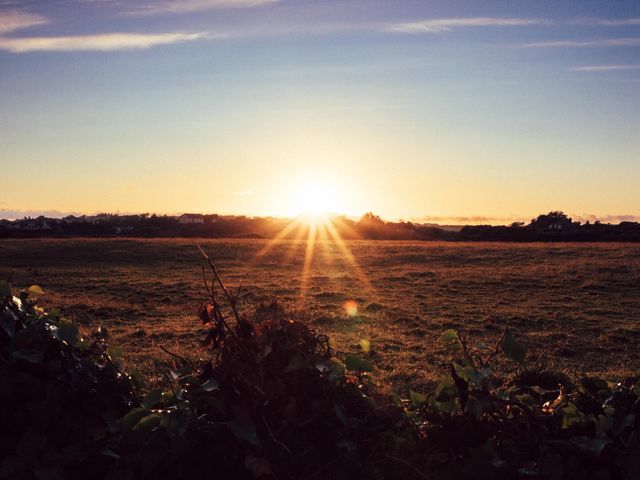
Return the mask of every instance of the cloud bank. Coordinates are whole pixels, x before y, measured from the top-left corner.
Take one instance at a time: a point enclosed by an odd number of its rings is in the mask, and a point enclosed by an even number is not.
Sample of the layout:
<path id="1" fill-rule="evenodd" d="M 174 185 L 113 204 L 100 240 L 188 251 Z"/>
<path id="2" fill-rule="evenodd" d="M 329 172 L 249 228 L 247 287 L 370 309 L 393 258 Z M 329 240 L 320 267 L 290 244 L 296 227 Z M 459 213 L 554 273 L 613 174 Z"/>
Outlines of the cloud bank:
<path id="1" fill-rule="evenodd" d="M 160 45 L 172 44 L 213 37 L 205 33 L 186 33 L 174 32 L 172 33 L 144 34 L 138 33 L 112 33 L 78 36 L 36 37 L 12 38 L 0 37 L 0 50 L 18 53 L 41 51 L 108 51 L 145 49 Z"/>
<path id="2" fill-rule="evenodd" d="M 587 18 L 583 19 L 577 19 L 571 22 L 573 24 L 580 25 L 599 26 L 614 27 L 618 27 L 640 25 L 640 18 L 613 19 Z"/>
<path id="3" fill-rule="evenodd" d="M 586 72 L 600 72 L 619 71 L 623 71 L 636 70 L 640 69 L 640 64 L 620 64 L 616 65 L 593 65 L 573 67 L 571 70 L 573 71 Z"/>
<path id="4" fill-rule="evenodd" d="M 250 8 L 277 3 L 281 0 L 165 0 L 145 4 L 129 11 L 128 14 L 133 15 L 149 15 L 172 14 L 179 14 L 218 9 L 240 8 Z"/>
<path id="5" fill-rule="evenodd" d="M 42 16 L 34 14 L 12 10 L 4 11 L 5 12 L 0 11 L 0 34 L 5 34 L 17 30 L 48 23 L 48 19 Z"/>
<path id="6" fill-rule="evenodd" d="M 519 26 L 542 25 L 549 25 L 551 21 L 540 19 L 510 18 L 482 17 L 461 18 L 429 19 L 419 21 L 398 23 L 388 26 L 386 30 L 392 32 L 409 34 L 432 33 L 437 33 L 450 31 L 457 28 L 470 27 Z"/>
<path id="7" fill-rule="evenodd" d="M 627 38 L 601 39 L 589 40 L 571 40 L 547 41 L 528 43 L 520 45 L 520 47 L 529 48 L 542 48 L 565 47 L 574 47 L 578 48 L 587 47 L 605 47 L 628 46 L 626 47 L 640 46 L 640 37 L 629 37 Z"/>

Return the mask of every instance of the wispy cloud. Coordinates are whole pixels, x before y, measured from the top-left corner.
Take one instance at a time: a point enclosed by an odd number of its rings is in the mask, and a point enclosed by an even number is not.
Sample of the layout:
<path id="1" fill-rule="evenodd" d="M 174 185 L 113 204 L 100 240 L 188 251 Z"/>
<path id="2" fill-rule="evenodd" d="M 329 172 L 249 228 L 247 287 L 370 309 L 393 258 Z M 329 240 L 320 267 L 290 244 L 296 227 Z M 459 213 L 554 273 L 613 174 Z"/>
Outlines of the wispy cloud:
<path id="1" fill-rule="evenodd" d="M 145 49 L 160 45 L 171 44 L 207 38 L 215 38 L 207 33 L 184 33 L 174 32 L 170 33 L 147 34 L 139 33 L 112 33 L 78 36 L 38 37 L 12 38 L 0 38 L 0 49 L 15 53 L 21 53 L 39 51 L 109 51 Z"/>
<path id="2" fill-rule="evenodd" d="M 528 43 L 519 45 L 520 47 L 527 48 L 542 48 L 565 47 L 574 47 L 578 48 L 583 47 L 597 47 L 634 46 L 640 46 L 640 37 L 632 37 L 628 38 L 601 39 L 589 40 L 569 40 L 547 41 Z"/>
<path id="3" fill-rule="evenodd" d="M 14 10 L 3 11 L 5 12 L 0 11 L 0 34 L 5 34 L 17 30 L 48 23 L 48 19 L 40 15 Z"/>
<path id="4" fill-rule="evenodd" d="M 410 34 L 447 32 L 457 28 L 470 27 L 491 27 L 514 26 L 547 25 L 551 23 L 549 20 L 541 19 L 511 18 L 485 17 L 468 17 L 460 18 L 424 19 L 426 20 L 398 23 L 387 26 L 386 30 L 392 32 Z"/>
<path id="5" fill-rule="evenodd" d="M 640 18 L 612 19 L 590 18 L 583 18 L 581 19 L 576 19 L 571 22 L 572 24 L 581 25 L 600 26 L 613 27 L 632 26 L 636 25 L 640 25 Z"/>
<path id="6" fill-rule="evenodd" d="M 640 69 L 640 64 L 619 64 L 617 65 L 597 65 L 579 66 L 571 68 L 572 71 L 587 72 L 598 72 L 621 71 L 636 70 Z"/>
<path id="7" fill-rule="evenodd" d="M 255 192 L 251 189 L 242 189 L 244 190 L 240 190 L 233 193 L 233 195 L 238 196 L 250 196 L 254 195 Z"/>
<path id="8" fill-rule="evenodd" d="M 36 218 L 34 217 L 44 216 L 50 218 L 62 218 L 68 215 L 72 214 L 79 215 L 79 212 L 61 212 L 63 211 L 48 209 L 50 210 L 25 210 L 5 208 L 0 210 L 0 219 L 5 219 L 10 220 L 19 219 L 27 217 Z"/>
<path id="9" fill-rule="evenodd" d="M 146 15 L 177 14 L 188 13 L 218 9 L 241 8 L 250 8 L 277 3 L 281 0 L 165 0 L 161 1 L 151 2 L 142 5 L 131 10 L 127 13 L 133 15 Z"/>
<path id="10" fill-rule="evenodd" d="M 490 216 L 477 215 L 465 216 L 438 216 L 428 215 L 426 216 L 412 218 L 412 221 L 419 223 L 431 223 L 443 225 L 449 224 L 454 225 L 500 224 L 508 224 L 526 219 L 524 217 L 516 216 L 515 215 L 506 217 Z"/>
<path id="11" fill-rule="evenodd" d="M 570 216 L 575 220 L 583 223 L 587 221 L 592 222 L 599 221 L 605 223 L 617 224 L 621 222 L 640 222 L 640 215 L 628 214 L 617 215 L 607 214 L 603 215 L 587 214 L 575 214 Z"/>

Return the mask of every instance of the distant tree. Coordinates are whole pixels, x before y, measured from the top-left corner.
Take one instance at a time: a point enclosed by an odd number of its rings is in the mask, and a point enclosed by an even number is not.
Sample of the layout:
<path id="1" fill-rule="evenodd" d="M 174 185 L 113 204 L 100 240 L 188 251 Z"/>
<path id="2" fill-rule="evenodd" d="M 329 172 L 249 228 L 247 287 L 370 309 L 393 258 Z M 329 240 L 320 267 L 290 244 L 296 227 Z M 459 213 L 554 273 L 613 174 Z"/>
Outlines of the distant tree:
<path id="1" fill-rule="evenodd" d="M 547 230 L 559 227 L 560 229 L 569 227 L 572 223 L 572 219 L 567 216 L 563 211 L 552 211 L 547 214 L 542 214 L 531 221 L 530 226 L 531 227 L 537 230 Z"/>
<path id="2" fill-rule="evenodd" d="M 366 212 L 368 213 L 363 214 L 358 223 L 363 224 L 379 224 L 381 225 L 385 223 L 379 216 L 371 212 Z"/>

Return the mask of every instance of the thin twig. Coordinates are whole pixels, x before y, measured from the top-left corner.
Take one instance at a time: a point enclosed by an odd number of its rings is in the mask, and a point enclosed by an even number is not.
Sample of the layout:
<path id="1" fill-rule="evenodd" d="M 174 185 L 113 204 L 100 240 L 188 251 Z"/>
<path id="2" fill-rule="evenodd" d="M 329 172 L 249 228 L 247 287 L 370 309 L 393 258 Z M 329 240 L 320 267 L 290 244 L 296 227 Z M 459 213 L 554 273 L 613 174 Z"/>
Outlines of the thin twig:
<path id="1" fill-rule="evenodd" d="M 281 447 L 291 456 L 292 456 L 292 452 L 291 451 L 287 446 L 287 445 L 277 439 L 273 433 L 262 411 L 260 411 L 261 416 L 266 428 L 268 433 L 274 443 L 275 443 Z"/>
<path id="2" fill-rule="evenodd" d="M 213 290 L 209 287 L 204 266 L 202 268 L 201 266 L 203 280 L 204 286 L 212 300 L 213 302 L 214 300 L 214 295 Z"/>
<path id="3" fill-rule="evenodd" d="M 334 459 L 324 465 L 320 467 L 320 468 L 310 475 L 304 478 L 303 480 L 310 480 L 317 477 L 317 476 L 338 460 Z"/>
<path id="4" fill-rule="evenodd" d="M 158 347 L 166 353 L 178 359 L 188 366 L 193 369 L 195 369 L 193 364 L 189 361 L 183 357 L 177 354 L 170 351 L 163 346 L 162 345 L 158 345 Z"/>
<path id="5" fill-rule="evenodd" d="M 241 322 L 240 317 L 237 311 L 234 299 L 230 294 L 224 285 L 219 275 L 214 263 L 208 255 L 207 255 L 199 244 L 196 244 L 199 250 L 205 259 L 208 263 L 216 280 L 221 288 L 231 308 L 233 314 L 237 322 L 239 323 Z"/>
<path id="6" fill-rule="evenodd" d="M 494 350 L 482 363 L 482 368 L 486 367 L 488 363 L 500 353 L 501 344 L 508 330 L 508 327 L 502 334 L 498 341 L 497 342 Z"/>
<path id="7" fill-rule="evenodd" d="M 411 470 L 417 475 L 421 478 L 428 480 L 431 480 L 431 477 L 428 476 L 423 473 L 410 463 L 404 459 L 387 454 L 384 456 L 387 458 L 403 465 Z"/>

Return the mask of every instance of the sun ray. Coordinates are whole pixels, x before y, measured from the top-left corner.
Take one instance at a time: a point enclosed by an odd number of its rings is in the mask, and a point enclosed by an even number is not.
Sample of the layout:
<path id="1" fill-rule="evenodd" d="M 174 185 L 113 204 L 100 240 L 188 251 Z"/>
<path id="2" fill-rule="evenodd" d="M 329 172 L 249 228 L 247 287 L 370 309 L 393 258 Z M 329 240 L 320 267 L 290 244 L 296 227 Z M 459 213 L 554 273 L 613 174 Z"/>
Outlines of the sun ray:
<path id="1" fill-rule="evenodd" d="M 350 225 L 344 221 L 341 217 L 335 217 L 330 220 L 336 226 L 336 230 L 342 231 L 346 231 L 349 235 L 349 239 L 362 239 L 361 235 Z"/>
<path id="2" fill-rule="evenodd" d="M 309 226 L 309 231 L 305 253 L 305 255 L 302 273 L 301 283 L 300 298 L 305 298 L 309 282 L 309 278 L 311 271 L 311 265 L 313 261 L 316 239 L 317 229 L 317 225 L 313 224 Z"/>
<path id="3" fill-rule="evenodd" d="M 324 263 L 330 266 L 332 266 L 334 262 L 334 256 L 329 243 L 330 238 L 327 231 L 326 220 L 318 225 L 318 240 L 317 242 L 320 246 L 322 250 Z"/>
<path id="4" fill-rule="evenodd" d="M 329 221 L 325 224 L 330 235 L 350 265 L 354 270 L 358 279 L 365 287 L 369 294 L 375 295 L 376 291 L 365 273 L 359 265 L 343 239 L 340 236 L 334 225 Z"/>
<path id="5" fill-rule="evenodd" d="M 272 239 L 254 256 L 253 262 L 255 262 L 265 255 L 273 248 L 278 244 L 284 240 L 287 235 L 293 231 L 296 227 L 303 231 L 301 222 L 297 219 L 293 219 Z"/>
<path id="6" fill-rule="evenodd" d="M 295 253 L 304 236 L 305 232 L 309 227 L 305 228 L 302 223 L 296 232 L 295 236 L 291 242 L 289 248 L 285 257 L 285 263 L 291 260 Z"/>

